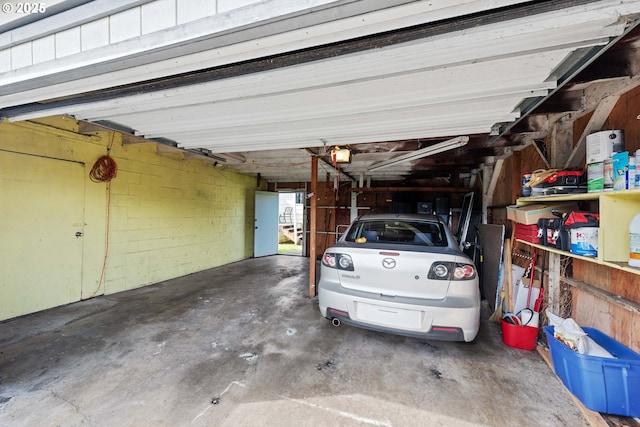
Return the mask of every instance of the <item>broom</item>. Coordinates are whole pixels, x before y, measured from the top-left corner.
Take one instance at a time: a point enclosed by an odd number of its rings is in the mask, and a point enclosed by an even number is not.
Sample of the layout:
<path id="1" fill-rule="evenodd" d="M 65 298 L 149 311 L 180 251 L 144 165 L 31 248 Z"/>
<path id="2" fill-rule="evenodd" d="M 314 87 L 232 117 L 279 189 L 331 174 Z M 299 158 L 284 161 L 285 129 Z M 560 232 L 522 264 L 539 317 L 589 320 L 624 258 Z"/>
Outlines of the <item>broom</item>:
<path id="1" fill-rule="evenodd" d="M 513 312 L 513 300 L 514 296 L 513 289 L 512 257 L 512 253 L 513 231 L 511 239 L 507 238 L 505 242 L 505 262 L 507 273 L 505 282 L 506 286 L 505 295 L 506 293 L 507 312 Z"/>
<path id="2" fill-rule="evenodd" d="M 503 251 L 503 269 L 504 271 L 502 285 L 499 296 L 499 302 L 491 316 L 489 318 L 490 321 L 498 322 L 501 320 L 503 313 L 503 305 L 505 297 L 506 292 L 509 291 L 508 287 L 510 286 L 511 280 L 511 251 L 510 238 L 505 239 L 505 243 Z"/>
<path id="3" fill-rule="evenodd" d="M 502 308 L 504 301 L 505 293 L 504 289 L 501 289 L 499 296 L 499 302 L 494 311 L 489 318 L 489 321 L 498 322 L 502 317 Z"/>

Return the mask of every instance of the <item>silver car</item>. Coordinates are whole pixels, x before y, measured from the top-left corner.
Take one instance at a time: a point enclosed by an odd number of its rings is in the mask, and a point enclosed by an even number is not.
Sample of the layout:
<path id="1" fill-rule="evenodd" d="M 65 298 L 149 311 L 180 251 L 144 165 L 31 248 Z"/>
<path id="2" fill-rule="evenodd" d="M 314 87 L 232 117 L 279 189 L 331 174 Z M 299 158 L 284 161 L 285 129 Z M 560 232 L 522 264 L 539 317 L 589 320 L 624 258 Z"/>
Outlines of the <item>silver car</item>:
<path id="1" fill-rule="evenodd" d="M 362 216 L 354 221 L 336 243 L 325 251 L 322 257 L 318 293 L 320 313 L 338 326 L 342 323 L 378 331 L 421 338 L 470 342 L 474 340 L 479 330 L 480 298 L 478 275 L 473 262 L 460 250 L 458 243 L 449 229 L 436 215 L 377 214 Z"/>

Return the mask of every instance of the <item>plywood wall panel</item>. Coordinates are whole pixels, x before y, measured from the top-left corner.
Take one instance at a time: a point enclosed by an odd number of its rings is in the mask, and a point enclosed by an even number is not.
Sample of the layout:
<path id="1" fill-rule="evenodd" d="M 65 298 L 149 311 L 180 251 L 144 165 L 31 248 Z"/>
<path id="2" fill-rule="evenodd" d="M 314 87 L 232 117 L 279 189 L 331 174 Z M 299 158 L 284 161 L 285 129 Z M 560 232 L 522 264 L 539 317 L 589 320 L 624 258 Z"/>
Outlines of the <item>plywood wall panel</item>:
<path id="1" fill-rule="evenodd" d="M 521 175 L 520 169 L 520 165 L 514 165 L 513 159 L 510 157 L 505 159 L 497 181 L 493 195 L 493 206 L 504 206 L 512 204 L 516 201 L 512 198 L 512 178 L 514 174 Z"/>
<path id="2" fill-rule="evenodd" d="M 573 278 L 583 282 L 588 283 L 598 288 L 612 293 L 633 302 L 640 303 L 640 276 L 632 273 L 589 262 L 573 259 Z"/>
<path id="3" fill-rule="evenodd" d="M 547 168 L 544 161 L 540 156 L 534 145 L 531 144 L 522 150 L 505 159 L 494 191 L 492 205 L 495 206 L 504 206 L 514 204 L 517 198 L 522 197 L 522 177 L 524 173 L 529 173 L 535 170 Z"/>
<path id="4" fill-rule="evenodd" d="M 619 295 L 624 298 L 637 303 L 640 303 L 640 275 L 630 273 L 620 270 L 612 270 L 611 275 L 612 293 Z"/>
<path id="5" fill-rule="evenodd" d="M 582 261 L 578 259 L 573 259 L 573 278 L 590 284 L 606 291 L 613 292 L 612 287 L 611 274 L 612 270 L 608 267 L 603 266 L 590 262 Z"/>
<path id="6" fill-rule="evenodd" d="M 640 87 L 623 94 L 604 124 L 603 129 L 623 129 L 625 140 L 625 150 L 631 153 L 640 148 L 640 120 L 637 119 L 640 112 Z"/>
<path id="7" fill-rule="evenodd" d="M 612 308 L 611 304 L 601 299 L 594 295 L 574 287 L 572 290 L 572 318 L 581 326 L 597 328 L 604 333 L 612 336 Z"/>

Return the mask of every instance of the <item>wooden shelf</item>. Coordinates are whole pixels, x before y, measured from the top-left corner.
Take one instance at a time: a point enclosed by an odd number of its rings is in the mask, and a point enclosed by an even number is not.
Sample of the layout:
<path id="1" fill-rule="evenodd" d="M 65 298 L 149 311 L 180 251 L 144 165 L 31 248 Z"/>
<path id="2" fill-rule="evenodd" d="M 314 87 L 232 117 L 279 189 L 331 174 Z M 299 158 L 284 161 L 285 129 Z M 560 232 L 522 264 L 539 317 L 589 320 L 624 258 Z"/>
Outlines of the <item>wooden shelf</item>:
<path id="1" fill-rule="evenodd" d="M 519 198 L 516 204 L 520 206 L 535 203 L 552 204 L 556 202 L 579 201 L 598 201 L 598 211 L 600 215 L 600 224 L 598 236 L 598 258 L 593 258 L 576 255 L 566 251 L 561 251 L 547 246 L 531 244 L 543 250 L 606 266 L 640 275 L 640 269 L 631 267 L 627 264 L 629 253 L 629 233 L 628 228 L 631 221 L 636 214 L 640 213 L 640 189 L 556 195 Z M 523 243 L 532 244 L 528 242 L 523 241 Z"/>
<path id="2" fill-rule="evenodd" d="M 458 187 L 355 187 L 348 190 L 354 192 L 428 192 L 451 193 L 463 193 L 472 192 L 475 190 L 472 188 Z"/>
<path id="3" fill-rule="evenodd" d="M 519 242 L 549 252 L 558 254 L 593 263 L 629 272 L 635 274 L 640 275 L 640 268 L 630 267 L 627 263 L 619 262 L 604 261 L 599 257 L 597 258 L 578 255 L 552 247 L 533 243 L 523 240 L 517 239 L 515 240 Z"/>
<path id="4" fill-rule="evenodd" d="M 524 197 L 517 199 L 516 204 L 520 206 L 533 203 L 546 203 L 563 202 L 570 201 L 593 200 L 598 200 L 602 192 L 596 193 L 584 193 L 568 194 L 558 195 L 540 196 L 536 196 Z"/>
<path id="5" fill-rule="evenodd" d="M 609 191 L 583 193 L 541 196 L 520 197 L 516 202 L 517 205 L 523 205 L 533 203 L 548 203 L 572 201 L 598 200 L 602 197 L 608 197 L 624 199 L 631 199 L 640 198 L 640 189 L 633 189 L 629 190 Z"/>

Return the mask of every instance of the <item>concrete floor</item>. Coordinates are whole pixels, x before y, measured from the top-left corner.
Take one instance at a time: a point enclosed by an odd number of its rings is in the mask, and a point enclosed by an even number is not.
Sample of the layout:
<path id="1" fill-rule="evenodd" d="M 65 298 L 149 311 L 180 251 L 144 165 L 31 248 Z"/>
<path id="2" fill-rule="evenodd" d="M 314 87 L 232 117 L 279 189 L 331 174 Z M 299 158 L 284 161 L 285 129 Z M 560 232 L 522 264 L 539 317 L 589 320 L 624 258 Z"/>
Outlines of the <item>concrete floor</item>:
<path id="1" fill-rule="evenodd" d="M 499 325 L 483 319 L 480 335 L 474 344 L 418 340 L 347 327 L 336 328 L 320 316 L 316 298 L 308 298 L 308 258 L 280 255 L 251 259 L 128 292 L 98 298 L 0 323 L 0 426 L 270 426 L 588 426 L 565 389 L 537 352 L 513 349 L 502 344 Z"/>

